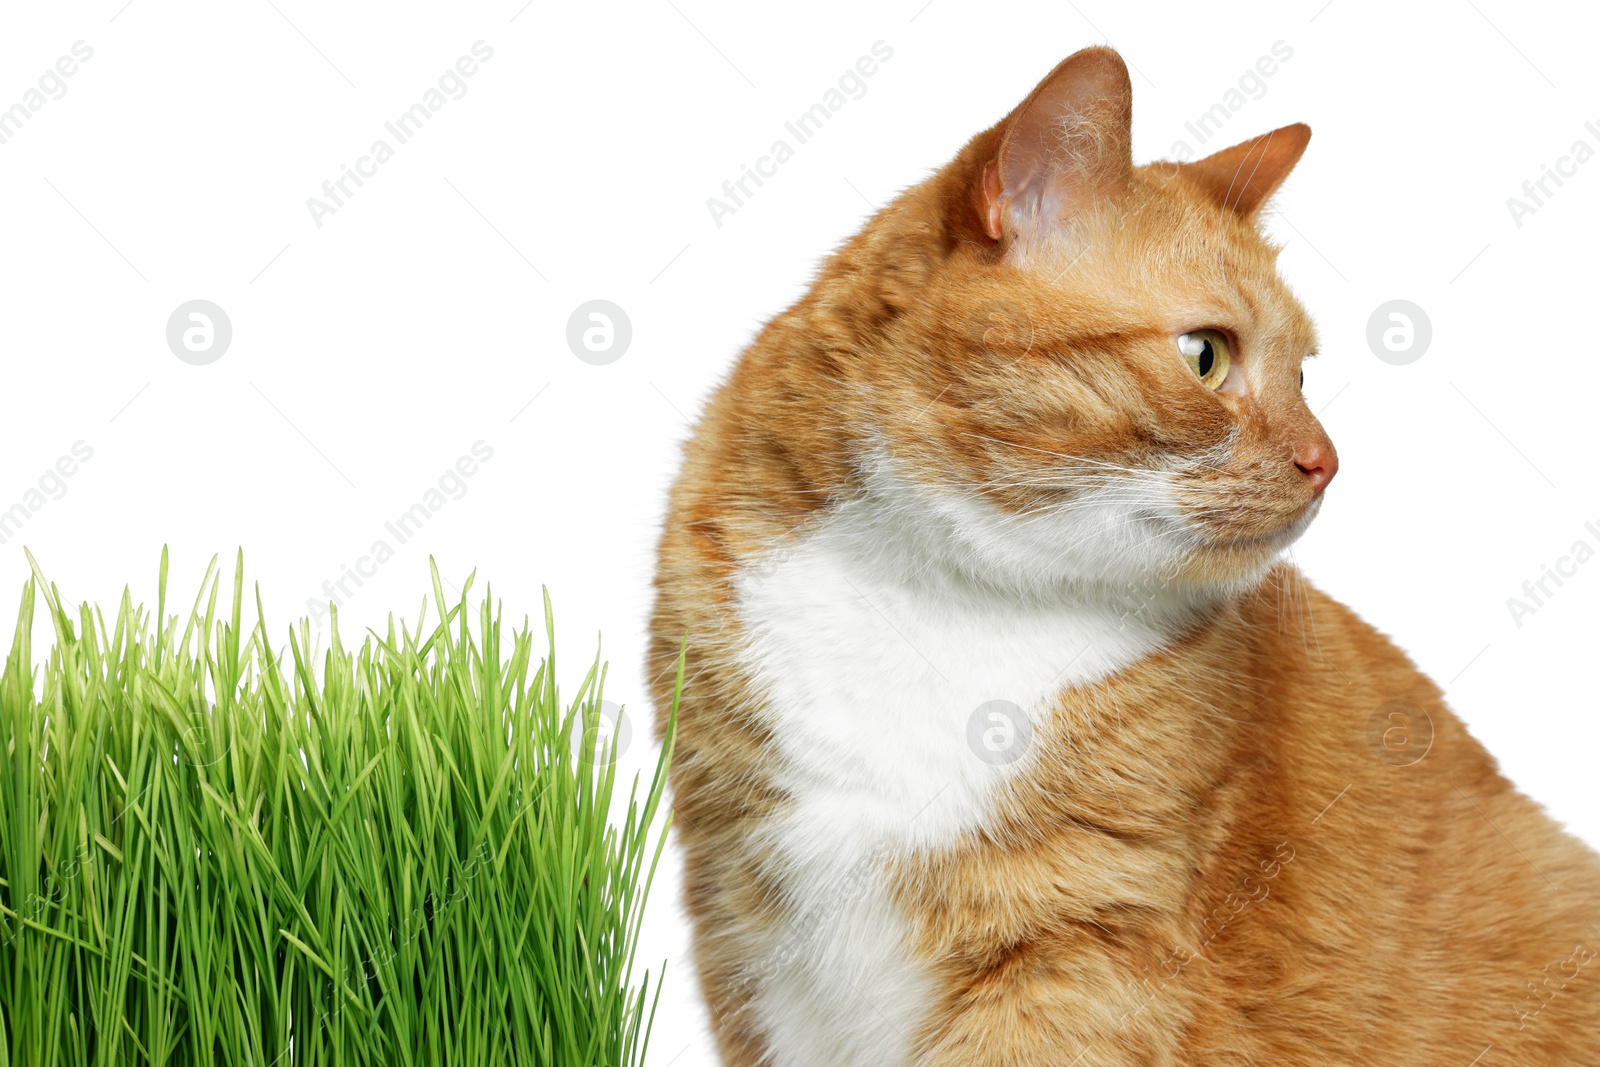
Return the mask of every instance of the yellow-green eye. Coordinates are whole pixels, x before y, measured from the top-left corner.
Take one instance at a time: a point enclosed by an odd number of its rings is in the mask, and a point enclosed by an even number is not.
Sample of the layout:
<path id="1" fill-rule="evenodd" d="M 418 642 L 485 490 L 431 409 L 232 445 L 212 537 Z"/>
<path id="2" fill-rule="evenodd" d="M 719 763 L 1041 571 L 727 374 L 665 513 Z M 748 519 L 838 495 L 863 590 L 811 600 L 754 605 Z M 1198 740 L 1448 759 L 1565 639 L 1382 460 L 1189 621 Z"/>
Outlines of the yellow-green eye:
<path id="1" fill-rule="evenodd" d="M 1218 330 L 1202 329 L 1183 334 L 1177 338 L 1178 348 L 1193 372 L 1208 389 L 1217 390 L 1228 377 L 1231 354 L 1227 339 Z"/>

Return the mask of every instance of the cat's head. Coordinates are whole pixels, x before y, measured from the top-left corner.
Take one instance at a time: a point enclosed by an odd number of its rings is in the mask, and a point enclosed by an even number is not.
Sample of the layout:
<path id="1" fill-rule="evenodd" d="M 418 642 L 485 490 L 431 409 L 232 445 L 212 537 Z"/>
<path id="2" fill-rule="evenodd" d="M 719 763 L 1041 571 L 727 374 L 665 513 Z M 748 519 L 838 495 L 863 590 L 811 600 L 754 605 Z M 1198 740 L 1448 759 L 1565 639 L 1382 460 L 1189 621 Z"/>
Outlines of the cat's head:
<path id="1" fill-rule="evenodd" d="M 1110 49 L 1090 48 L 1065 59 L 1003 122 L 973 140 L 957 159 L 882 214 L 844 256 L 854 269 L 883 274 L 874 284 L 896 306 L 855 386 L 870 393 L 871 445 L 862 452 L 868 490 L 917 501 L 904 513 L 940 532 L 975 569 L 1029 581 L 1173 582 L 1229 588 L 1259 575 L 1308 526 L 1337 467 L 1334 448 L 1302 396 L 1302 362 L 1318 344 L 1311 320 L 1276 272 L 1274 249 L 1257 229 L 1262 206 L 1300 158 L 1311 131 L 1291 125 L 1195 162 L 1134 165 L 1131 158 L 1131 86 L 1124 62 Z"/>

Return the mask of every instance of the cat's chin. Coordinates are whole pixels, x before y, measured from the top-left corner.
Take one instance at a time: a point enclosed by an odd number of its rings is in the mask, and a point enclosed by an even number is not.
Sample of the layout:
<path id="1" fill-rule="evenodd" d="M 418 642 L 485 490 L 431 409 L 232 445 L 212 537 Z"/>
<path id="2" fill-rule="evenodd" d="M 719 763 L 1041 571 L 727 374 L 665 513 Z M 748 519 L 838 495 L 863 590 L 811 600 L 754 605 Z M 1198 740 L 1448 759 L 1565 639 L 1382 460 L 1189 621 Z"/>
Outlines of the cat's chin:
<path id="1" fill-rule="evenodd" d="M 1289 548 L 1306 532 L 1320 511 L 1322 500 L 1320 496 L 1312 501 L 1295 520 L 1274 531 L 1263 534 L 1240 535 L 1232 532 L 1210 535 L 1194 554 L 1190 566 L 1196 578 L 1248 583 L 1263 576 L 1281 556 Z"/>

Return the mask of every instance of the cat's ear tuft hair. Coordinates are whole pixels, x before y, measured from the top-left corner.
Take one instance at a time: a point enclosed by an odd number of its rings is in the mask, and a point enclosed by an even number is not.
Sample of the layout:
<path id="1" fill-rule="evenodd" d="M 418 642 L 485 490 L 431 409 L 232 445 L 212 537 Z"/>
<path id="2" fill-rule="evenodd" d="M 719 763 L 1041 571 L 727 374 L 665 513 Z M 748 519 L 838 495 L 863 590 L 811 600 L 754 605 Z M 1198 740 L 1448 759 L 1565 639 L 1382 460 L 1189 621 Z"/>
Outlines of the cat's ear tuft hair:
<path id="1" fill-rule="evenodd" d="M 1255 215 L 1274 191 L 1281 185 L 1304 153 L 1311 135 L 1310 127 L 1302 123 L 1296 123 L 1219 151 L 1198 161 L 1178 165 L 1178 173 L 1195 183 L 1220 207 L 1248 219 Z"/>
<path id="2" fill-rule="evenodd" d="M 1110 198 L 1126 187 L 1131 171 L 1131 84 L 1125 63 L 1115 51 L 1101 46 L 1081 50 L 1060 63 L 1005 120 L 998 151 L 983 167 L 975 193 L 981 226 L 991 240 L 1034 236 L 1058 225 L 1078 211 Z"/>

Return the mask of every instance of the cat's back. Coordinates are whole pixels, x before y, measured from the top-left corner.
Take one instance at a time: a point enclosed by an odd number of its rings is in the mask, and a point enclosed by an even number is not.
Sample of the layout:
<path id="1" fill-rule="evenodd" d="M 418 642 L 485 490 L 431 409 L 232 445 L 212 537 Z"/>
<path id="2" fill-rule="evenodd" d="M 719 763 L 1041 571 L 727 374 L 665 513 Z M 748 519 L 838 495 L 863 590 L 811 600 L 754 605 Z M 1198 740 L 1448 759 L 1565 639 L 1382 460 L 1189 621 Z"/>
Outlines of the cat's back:
<path id="1" fill-rule="evenodd" d="M 1259 589 L 1243 620 L 1266 656 L 1250 668 L 1271 688 L 1259 726 L 1274 737 L 1256 817 L 1280 827 L 1294 858 L 1271 883 L 1269 896 L 1215 936 L 1206 995 L 1236 1009 L 1197 1018 L 1188 1045 L 1200 1063 L 1250 1043 L 1238 1018 L 1294 1007 L 1294 1026 L 1278 1030 L 1270 1047 L 1280 1056 L 1304 1041 L 1305 1062 L 1365 1062 L 1374 1056 L 1403 1064 L 1600 1064 L 1600 862 L 1503 776 L 1494 760 L 1445 703 L 1443 695 L 1388 638 L 1349 609 L 1281 567 Z"/>

